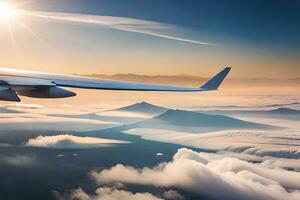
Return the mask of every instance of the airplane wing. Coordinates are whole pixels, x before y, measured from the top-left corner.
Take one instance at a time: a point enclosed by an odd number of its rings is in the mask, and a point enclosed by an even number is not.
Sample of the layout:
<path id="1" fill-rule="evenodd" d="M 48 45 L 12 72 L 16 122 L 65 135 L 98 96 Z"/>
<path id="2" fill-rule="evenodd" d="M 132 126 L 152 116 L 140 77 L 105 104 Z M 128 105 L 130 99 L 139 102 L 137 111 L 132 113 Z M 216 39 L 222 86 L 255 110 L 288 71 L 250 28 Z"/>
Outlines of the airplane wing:
<path id="1" fill-rule="evenodd" d="M 143 91 L 160 91 L 183 92 L 193 92 L 217 90 L 220 85 L 230 71 L 231 67 L 227 67 L 209 80 L 203 85 L 199 87 L 182 87 L 166 85 L 146 84 L 136 82 L 122 81 L 84 77 L 80 76 L 55 74 L 12 69 L 4 68 L 0 68 L 0 100 L 16 101 L 20 101 L 18 95 L 39 98 L 63 98 L 77 95 L 73 92 L 60 87 L 68 87 L 92 89 L 111 90 L 120 90 Z"/>

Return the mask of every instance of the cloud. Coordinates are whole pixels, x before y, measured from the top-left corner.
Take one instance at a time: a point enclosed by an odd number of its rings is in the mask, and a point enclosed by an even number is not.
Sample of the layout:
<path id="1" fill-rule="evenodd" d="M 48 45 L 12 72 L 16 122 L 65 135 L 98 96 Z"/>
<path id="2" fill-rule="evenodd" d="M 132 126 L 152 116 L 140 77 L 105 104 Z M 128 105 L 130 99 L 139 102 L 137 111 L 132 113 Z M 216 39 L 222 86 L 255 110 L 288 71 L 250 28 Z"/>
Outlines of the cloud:
<path id="1" fill-rule="evenodd" d="M 273 169 L 265 166 L 244 161 L 234 158 L 220 158 L 214 154 L 200 153 L 186 149 L 179 149 L 171 161 L 162 163 L 155 167 L 151 168 L 146 167 L 141 169 L 136 168 L 119 164 L 109 169 L 106 169 L 99 172 L 94 171 L 90 173 L 91 177 L 100 185 L 115 183 L 149 185 L 159 187 L 167 187 L 178 188 L 203 196 L 203 195 L 213 199 L 248 200 L 295 200 L 300 198 L 300 173 L 279 168 Z"/>
<path id="2" fill-rule="evenodd" d="M 120 125 L 120 123 L 116 122 L 105 121 L 89 119 L 79 118 L 70 118 L 62 117 L 48 116 L 45 114 L 37 114 L 33 113 L 29 114 L 25 114 L 14 114 L 6 115 L 1 117 L 0 126 L 2 132 L 7 131 L 33 131 L 48 130 L 59 131 L 66 132 L 64 131 L 72 132 L 70 131 L 83 132 L 90 131 L 101 130 L 114 127 Z"/>
<path id="3" fill-rule="evenodd" d="M 9 108 L 14 108 L 29 109 L 43 109 L 44 107 L 40 105 L 36 104 L 28 104 L 17 103 L 13 104 L 9 104 L 4 106 L 4 107 Z"/>
<path id="4" fill-rule="evenodd" d="M 72 108 L 73 106 L 69 104 L 64 104 L 59 107 L 66 108 Z"/>
<path id="5" fill-rule="evenodd" d="M 169 191 L 165 191 L 163 194 L 164 199 L 169 200 L 184 200 L 185 198 L 180 194 L 176 191 L 174 190 L 167 190 Z"/>
<path id="6" fill-rule="evenodd" d="M 46 20 L 77 23 L 88 24 L 92 24 L 119 30 L 147 35 L 177 41 L 200 45 L 213 45 L 208 43 L 196 40 L 193 40 L 185 38 L 179 37 L 166 33 L 166 31 L 171 31 L 175 32 L 176 29 L 170 25 L 157 22 L 143 20 L 131 18 L 109 16 L 91 15 L 75 13 L 48 12 L 21 11 L 22 15 Z"/>
<path id="7" fill-rule="evenodd" d="M 120 117 L 135 118 L 146 119 L 150 117 L 152 117 L 148 115 L 143 113 L 135 112 L 119 111 L 114 110 L 112 111 L 105 111 L 98 114 L 98 115 L 102 116 L 113 117 Z"/>
<path id="8" fill-rule="evenodd" d="M 24 155 L 1 155 L 0 159 L 0 163 L 2 163 L 13 166 L 20 167 L 28 167 L 33 166 L 37 164 L 37 161 L 35 157 L 34 156 Z"/>
<path id="9" fill-rule="evenodd" d="M 286 130 L 282 131 L 275 131 L 239 130 L 220 131 L 204 133 L 192 133 L 177 131 L 148 128 L 134 128 L 123 132 L 133 135 L 138 135 L 145 139 L 173 143 L 193 147 L 212 150 L 231 152 L 241 154 L 245 156 L 254 156 L 262 158 L 266 157 L 289 158 L 298 159 L 300 158 L 300 131 L 290 131 Z"/>
<path id="10" fill-rule="evenodd" d="M 0 147 L 11 147 L 13 145 L 6 143 L 0 143 Z"/>
<path id="11" fill-rule="evenodd" d="M 269 158 L 265 160 L 259 165 L 270 168 L 281 168 L 289 170 L 291 170 L 291 169 L 295 171 L 300 172 L 300 163 L 299 159 L 289 159 L 281 158 L 277 159 L 271 158 Z"/>
<path id="12" fill-rule="evenodd" d="M 40 147 L 55 148 L 63 148 L 61 149 L 70 148 L 94 148 L 99 147 L 104 145 L 115 144 L 128 143 L 124 141 L 98 138 L 90 137 L 85 137 L 69 135 L 55 135 L 53 136 L 39 136 L 35 138 L 29 139 L 27 143 L 26 142 L 26 146 Z"/>
<path id="13" fill-rule="evenodd" d="M 153 195 L 149 193 L 134 193 L 127 191 L 118 189 L 114 189 L 106 187 L 101 187 L 96 190 L 95 195 L 90 195 L 88 194 L 80 188 L 76 190 L 74 190 L 70 196 L 66 198 L 59 197 L 59 199 L 82 200 L 123 200 L 121 199 L 128 200 L 162 200 L 162 199 Z M 58 195 L 56 194 L 56 196 L 60 196 Z"/>

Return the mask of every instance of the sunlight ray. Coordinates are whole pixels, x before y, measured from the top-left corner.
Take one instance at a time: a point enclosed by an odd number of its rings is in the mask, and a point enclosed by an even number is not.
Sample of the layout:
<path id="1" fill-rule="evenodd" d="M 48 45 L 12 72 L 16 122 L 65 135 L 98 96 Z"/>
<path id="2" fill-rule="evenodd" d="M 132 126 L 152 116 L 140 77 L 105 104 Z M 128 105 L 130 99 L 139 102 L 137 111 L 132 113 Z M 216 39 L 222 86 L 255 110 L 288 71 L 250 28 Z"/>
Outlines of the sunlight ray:
<path id="1" fill-rule="evenodd" d="M 15 19 L 14 20 L 15 22 L 23 28 L 29 33 L 36 39 L 45 45 L 45 46 L 50 47 L 49 43 L 47 43 L 47 41 L 40 36 L 29 28 L 25 23 L 20 21 L 21 20 Z"/>
<path id="2" fill-rule="evenodd" d="M 13 27 L 9 24 L 6 24 L 9 34 L 10 39 L 14 49 L 16 48 L 16 44 L 14 34 L 12 28 Z"/>

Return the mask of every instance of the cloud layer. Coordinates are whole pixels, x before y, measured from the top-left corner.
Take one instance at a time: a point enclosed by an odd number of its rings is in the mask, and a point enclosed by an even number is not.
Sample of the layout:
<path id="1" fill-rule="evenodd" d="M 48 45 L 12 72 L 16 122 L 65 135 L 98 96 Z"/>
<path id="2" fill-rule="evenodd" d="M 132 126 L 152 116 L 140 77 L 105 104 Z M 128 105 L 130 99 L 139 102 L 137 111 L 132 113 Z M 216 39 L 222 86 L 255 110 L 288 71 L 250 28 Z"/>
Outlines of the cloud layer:
<path id="1" fill-rule="evenodd" d="M 39 114 L 31 113 L 23 113 L 19 114 L 10 114 L 0 115 L 1 119 L 0 124 L 1 127 L 0 132 L 11 131 L 37 131 L 44 130 L 67 131 L 74 131 L 79 132 L 99 130 L 105 129 L 120 125 L 119 123 L 115 122 L 97 120 L 80 118 L 72 118 L 60 117 L 48 116 L 43 113 Z"/>
<path id="2" fill-rule="evenodd" d="M 39 136 L 35 138 L 31 139 L 30 138 L 26 144 L 26 146 L 40 147 L 55 148 L 94 148 L 105 145 L 127 143 L 124 141 L 106 139 L 90 137 L 84 137 L 69 135 L 56 135 L 54 136 Z"/>
<path id="3" fill-rule="evenodd" d="M 300 131 L 259 131 L 255 130 L 229 131 L 222 131 L 194 134 L 185 132 L 165 130 L 138 128 L 125 131 L 125 133 L 142 136 L 142 138 L 156 141 L 160 141 L 184 145 L 193 147 L 202 148 L 220 151 L 224 151 L 257 156 L 260 157 L 268 157 L 289 158 L 300 159 Z"/>
<path id="4" fill-rule="evenodd" d="M 233 158 L 223 158 L 215 154 L 200 153 L 186 149 L 180 149 L 174 156 L 172 161 L 163 163 L 153 168 L 146 168 L 138 169 L 130 166 L 126 166 L 119 164 L 109 169 L 103 170 L 99 172 L 95 171 L 91 172 L 91 177 L 100 185 L 116 183 L 123 183 L 143 185 L 149 185 L 159 187 L 167 187 L 178 188 L 203 196 L 203 195 L 213 199 L 224 199 L 237 200 L 241 199 L 248 200 L 295 200 L 300 198 L 300 173 L 279 168 L 270 168 L 265 165 L 252 163 Z"/>

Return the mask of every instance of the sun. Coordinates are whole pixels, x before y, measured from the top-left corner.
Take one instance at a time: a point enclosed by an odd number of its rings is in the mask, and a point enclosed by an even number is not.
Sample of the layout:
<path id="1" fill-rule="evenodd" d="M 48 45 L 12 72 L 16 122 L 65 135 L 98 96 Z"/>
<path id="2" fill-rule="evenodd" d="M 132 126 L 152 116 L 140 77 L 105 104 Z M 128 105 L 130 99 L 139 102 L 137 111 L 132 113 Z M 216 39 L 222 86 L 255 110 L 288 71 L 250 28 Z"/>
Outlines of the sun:
<path id="1" fill-rule="evenodd" d="M 7 2 L 0 2 L 0 20 L 4 21 L 9 20 L 10 20 L 16 17 L 17 13 L 17 11 L 12 5 Z"/>

